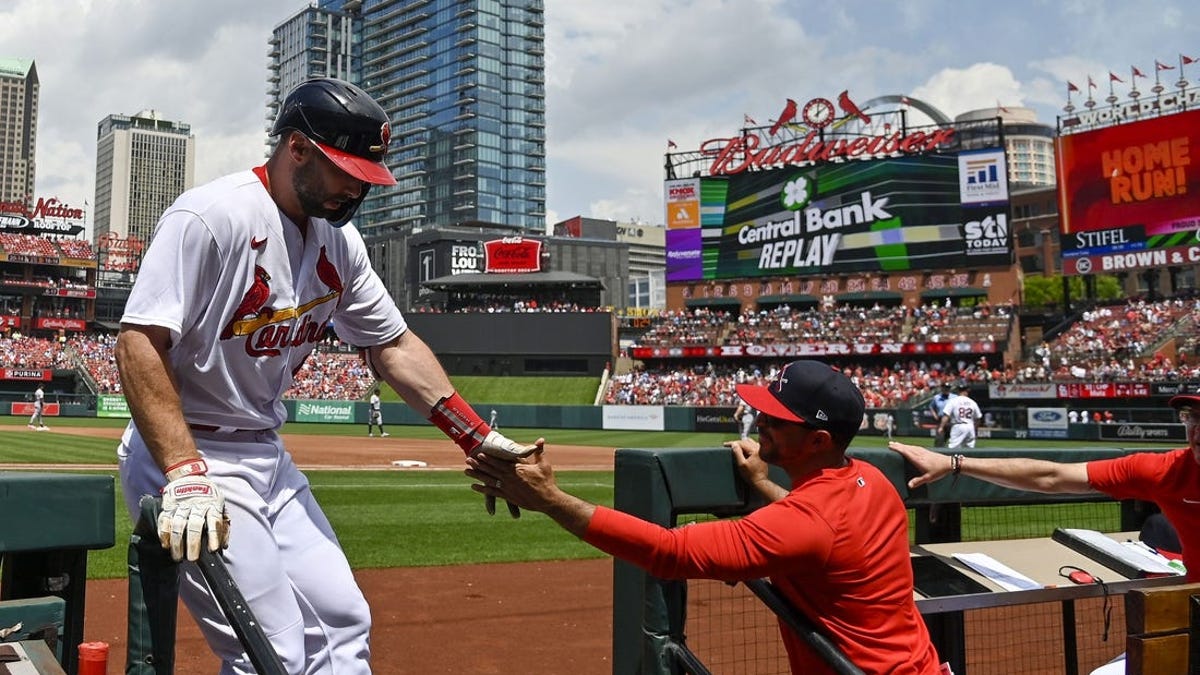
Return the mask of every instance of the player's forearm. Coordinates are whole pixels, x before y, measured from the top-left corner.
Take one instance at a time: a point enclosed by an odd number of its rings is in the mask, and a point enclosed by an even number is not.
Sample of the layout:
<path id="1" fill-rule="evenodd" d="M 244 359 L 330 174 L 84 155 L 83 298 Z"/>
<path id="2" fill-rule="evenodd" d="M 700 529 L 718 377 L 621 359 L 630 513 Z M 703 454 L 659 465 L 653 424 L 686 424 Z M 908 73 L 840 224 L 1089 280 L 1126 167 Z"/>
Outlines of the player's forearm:
<path id="1" fill-rule="evenodd" d="M 442 399 L 453 394 L 454 388 L 436 356 L 423 340 L 409 330 L 387 343 L 370 348 L 368 352 L 371 365 L 411 408 L 428 417 L 431 409 Z"/>
<path id="2" fill-rule="evenodd" d="M 544 513 L 569 532 L 580 538 L 587 532 L 588 526 L 595 512 L 595 506 L 587 501 L 580 499 L 561 490 L 556 489 L 555 494 L 544 503 L 532 508 Z"/>
<path id="3" fill-rule="evenodd" d="M 1045 493 L 1061 493 L 1082 494 L 1096 491 L 1088 485 L 1085 464 L 1068 464 L 1025 458 L 993 458 L 963 457 L 960 466 L 960 473 L 1008 488 Z"/>
<path id="4" fill-rule="evenodd" d="M 768 478 L 756 482 L 754 486 L 756 490 L 768 503 L 780 500 L 788 495 L 789 491 Z"/>
<path id="5" fill-rule="evenodd" d="M 200 456 L 183 417 L 181 402 L 166 361 L 165 346 L 156 343 L 162 337 L 139 330 L 123 330 L 118 338 L 114 352 L 123 390 L 133 419 L 152 456 L 162 469 Z"/>

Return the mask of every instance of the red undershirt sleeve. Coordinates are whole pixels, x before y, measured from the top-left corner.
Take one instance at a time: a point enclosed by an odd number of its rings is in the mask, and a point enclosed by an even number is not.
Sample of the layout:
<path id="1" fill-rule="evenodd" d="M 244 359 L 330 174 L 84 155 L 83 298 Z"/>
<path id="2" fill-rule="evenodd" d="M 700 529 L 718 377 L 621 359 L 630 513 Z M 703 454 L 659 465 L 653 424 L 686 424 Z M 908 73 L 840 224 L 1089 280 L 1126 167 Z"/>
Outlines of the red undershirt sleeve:
<path id="1" fill-rule="evenodd" d="M 795 572 L 798 566 L 821 566 L 828 559 L 833 545 L 833 533 L 826 522 L 801 503 L 784 501 L 769 505 L 742 519 L 729 519 L 692 524 L 676 528 L 665 528 L 613 509 L 597 506 L 583 540 L 599 549 L 638 566 L 661 578 L 710 578 L 730 581 L 771 575 L 779 571 Z"/>

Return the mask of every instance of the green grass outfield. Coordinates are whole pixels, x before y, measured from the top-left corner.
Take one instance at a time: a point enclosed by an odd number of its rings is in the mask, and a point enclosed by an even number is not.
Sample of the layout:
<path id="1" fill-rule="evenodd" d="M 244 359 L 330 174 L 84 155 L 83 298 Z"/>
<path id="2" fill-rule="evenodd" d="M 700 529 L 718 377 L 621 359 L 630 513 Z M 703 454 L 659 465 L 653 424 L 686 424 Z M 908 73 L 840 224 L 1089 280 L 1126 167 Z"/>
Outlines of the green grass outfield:
<path id="1" fill-rule="evenodd" d="M 596 558 L 604 556 L 565 532 L 542 514 L 527 514 L 517 521 L 508 517 L 502 505 L 494 518 L 485 513 L 481 497 L 466 487 L 470 481 L 459 472 L 343 471 L 308 471 L 308 477 L 354 568 L 467 564 Z M 0 464 L 115 465 L 115 443 L 112 439 L 20 430 L 2 432 L 0 448 Z M 714 447 L 731 437 L 726 434 L 673 432 L 640 432 L 546 429 L 505 429 L 520 440 L 544 435 L 550 443 L 612 447 Z M 123 577 L 126 573 L 126 548 L 131 528 L 117 484 L 117 546 L 89 554 L 89 578 Z M 613 498 L 613 472 L 557 471 L 559 482 L 565 489 L 589 501 L 611 506 Z M 283 432 L 345 436 L 359 433 L 355 425 L 287 424 Z M 81 418 L 52 419 L 51 427 L 124 427 L 124 420 Z M 432 427 L 397 426 L 392 429 L 396 437 L 441 439 L 441 432 Z M 1030 447 L 1034 441 L 985 440 L 986 447 Z M 1097 447 L 1095 442 L 1042 442 L 1037 444 L 1049 447 Z M 0 424 L 24 426 L 24 418 L 0 416 Z M 883 438 L 862 437 L 855 446 L 882 444 Z M 116 476 L 113 470 L 91 472 Z M 928 439 L 900 439 L 928 443 Z M 1066 510 L 1078 505 L 1062 505 Z"/>

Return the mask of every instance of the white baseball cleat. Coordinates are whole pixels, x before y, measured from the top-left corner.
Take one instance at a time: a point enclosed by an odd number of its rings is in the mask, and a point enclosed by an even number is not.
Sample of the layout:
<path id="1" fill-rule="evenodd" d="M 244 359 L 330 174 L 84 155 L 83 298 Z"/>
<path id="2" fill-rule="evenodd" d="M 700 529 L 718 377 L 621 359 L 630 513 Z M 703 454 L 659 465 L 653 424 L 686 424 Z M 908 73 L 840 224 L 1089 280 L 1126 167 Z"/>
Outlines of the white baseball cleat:
<path id="1" fill-rule="evenodd" d="M 390 435 L 390 434 L 386 432 L 382 432 L 384 433 L 381 433 L 381 437 L 389 437 Z"/>

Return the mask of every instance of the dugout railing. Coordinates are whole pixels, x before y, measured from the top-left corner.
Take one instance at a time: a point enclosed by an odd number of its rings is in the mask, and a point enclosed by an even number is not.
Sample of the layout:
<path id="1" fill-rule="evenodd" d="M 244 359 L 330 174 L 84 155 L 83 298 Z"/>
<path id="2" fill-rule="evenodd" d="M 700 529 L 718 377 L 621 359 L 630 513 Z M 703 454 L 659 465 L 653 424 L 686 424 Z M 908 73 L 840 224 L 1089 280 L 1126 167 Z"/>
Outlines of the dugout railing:
<path id="1" fill-rule="evenodd" d="M 621 675 L 673 675 L 692 671 L 677 658 L 680 644 L 687 647 L 713 674 L 788 672 L 774 617 L 745 590 L 716 582 L 660 580 L 618 559 L 614 562 L 613 673 Z M 910 510 L 910 539 L 913 544 L 1049 537 L 1056 527 L 1079 527 L 1109 531 L 1135 531 L 1155 509 L 1146 503 L 1118 502 L 1099 495 L 1043 495 L 1004 488 L 966 477 L 909 490 L 906 483 L 913 474 L 899 455 L 877 445 L 865 448 L 861 438 L 850 454 L 876 465 L 896 488 Z M 926 613 L 926 622 L 941 656 L 952 664 L 957 675 L 1085 672 L 1122 651 L 1124 631 L 1119 601 L 1102 604 L 1099 595 L 1085 600 L 1055 603 L 1033 610 L 1007 607 L 971 612 Z M 614 508 L 670 528 L 697 519 L 741 516 L 762 505 L 760 500 L 739 478 L 728 448 L 688 448 L 684 449 L 618 449 L 615 456 Z M 966 452 L 978 456 L 1016 456 L 1074 462 L 1116 457 L 1135 450 L 1118 448 L 1042 449 L 987 449 Z M 787 487 L 787 475 L 773 466 L 772 479 Z M 1114 604 L 1111 627 L 1103 616 Z M 701 631 L 717 631 L 714 637 L 697 638 Z M 774 646 L 735 643 L 773 641 Z"/>

